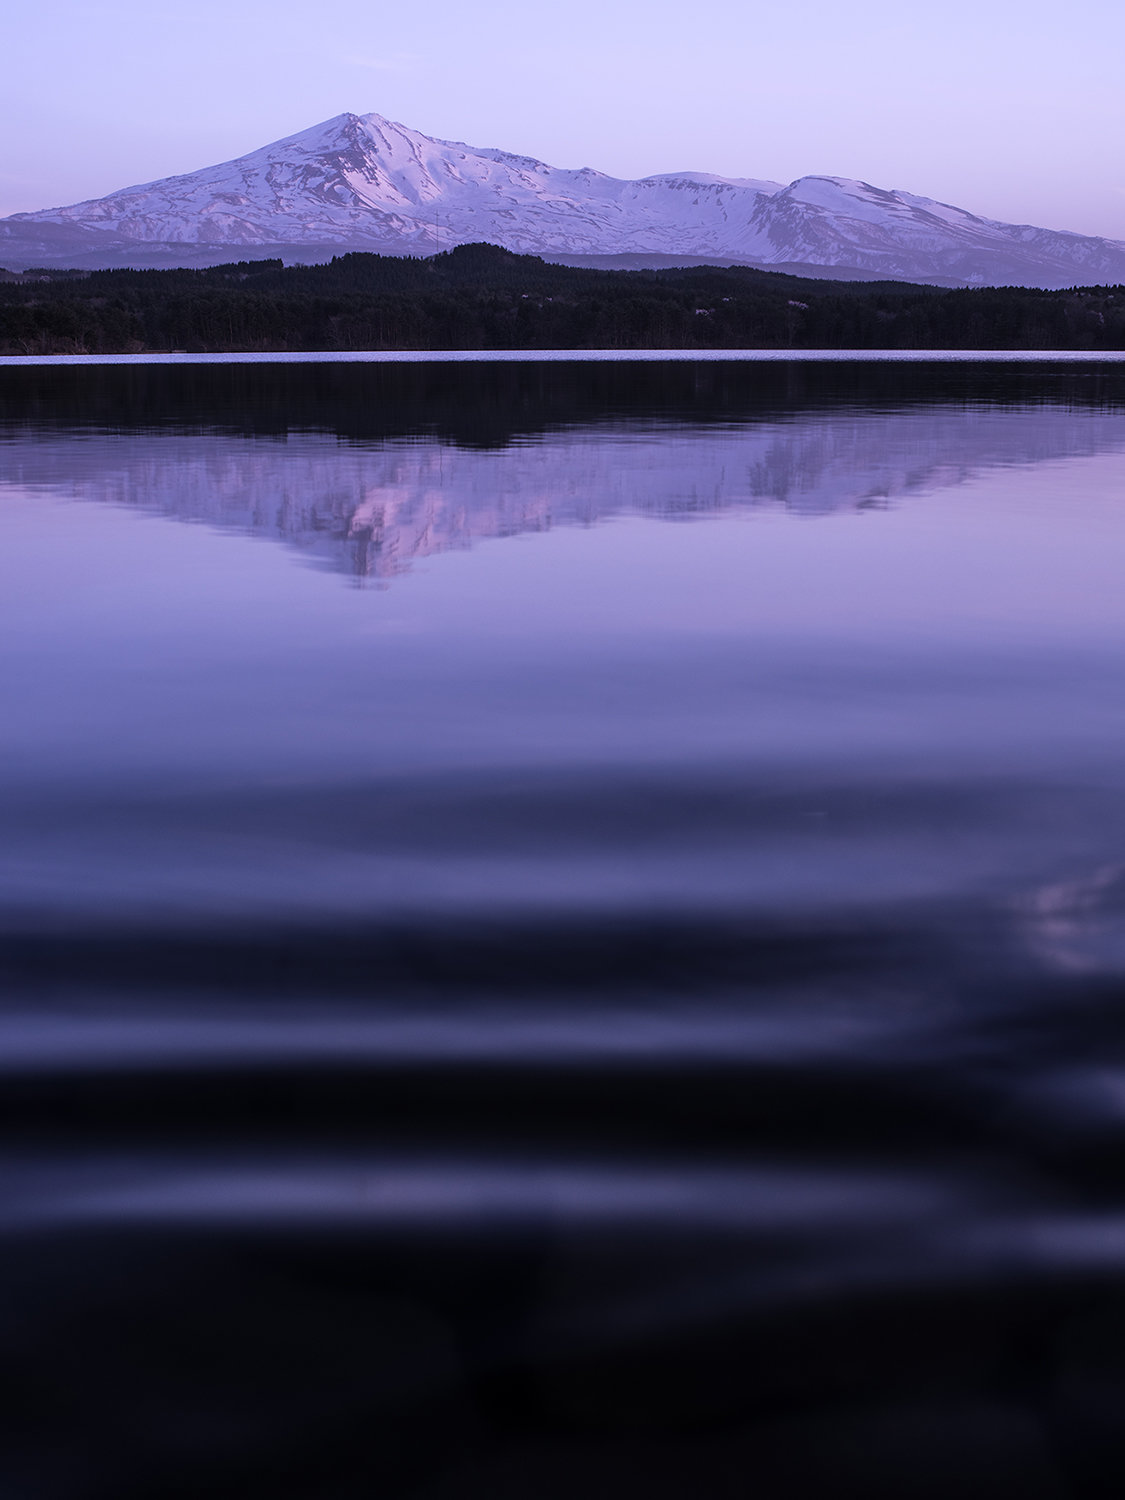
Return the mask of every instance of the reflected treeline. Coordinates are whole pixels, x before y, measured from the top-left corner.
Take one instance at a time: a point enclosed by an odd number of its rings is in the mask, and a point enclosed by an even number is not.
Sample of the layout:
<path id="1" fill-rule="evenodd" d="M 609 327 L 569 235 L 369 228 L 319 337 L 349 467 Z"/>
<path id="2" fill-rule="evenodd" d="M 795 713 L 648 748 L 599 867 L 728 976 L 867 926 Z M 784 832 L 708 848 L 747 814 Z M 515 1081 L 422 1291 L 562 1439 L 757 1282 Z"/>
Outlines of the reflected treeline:
<path id="1" fill-rule="evenodd" d="M 4 431 L 3 472 L 6 483 L 44 488 L 68 498 L 114 504 L 282 541 L 323 566 L 359 578 L 387 578 L 406 571 L 416 559 L 494 538 L 633 514 L 681 520 L 777 506 L 806 516 L 875 507 L 930 489 L 962 482 L 997 466 L 1025 465 L 1125 448 L 1125 410 L 1095 401 L 999 403 L 956 401 L 836 402 L 748 407 L 736 421 L 732 399 L 701 406 L 705 418 L 689 419 L 683 404 L 660 421 L 630 416 L 622 405 L 612 421 L 558 423 L 503 445 L 467 444 L 402 432 L 369 442 L 343 442 L 324 432 L 302 430 L 253 436 L 217 424 L 186 432 L 182 408 L 175 428 L 87 429 L 78 443 L 72 423 L 18 423 Z M 475 377 L 462 368 L 455 381 L 471 400 Z"/>
<path id="2" fill-rule="evenodd" d="M 310 429 L 360 441 L 423 434 L 469 447 L 494 446 L 561 427 L 652 421 L 714 425 L 749 420 L 790 419 L 820 409 L 940 405 L 1040 403 L 1101 410 L 1125 408 L 1125 367 L 1119 364 L 858 362 L 555 362 L 531 360 L 525 363 L 333 363 L 152 366 L 0 367 L 0 421 L 7 427 L 23 424 L 133 432 L 139 429 L 211 430 L 273 437 Z"/>

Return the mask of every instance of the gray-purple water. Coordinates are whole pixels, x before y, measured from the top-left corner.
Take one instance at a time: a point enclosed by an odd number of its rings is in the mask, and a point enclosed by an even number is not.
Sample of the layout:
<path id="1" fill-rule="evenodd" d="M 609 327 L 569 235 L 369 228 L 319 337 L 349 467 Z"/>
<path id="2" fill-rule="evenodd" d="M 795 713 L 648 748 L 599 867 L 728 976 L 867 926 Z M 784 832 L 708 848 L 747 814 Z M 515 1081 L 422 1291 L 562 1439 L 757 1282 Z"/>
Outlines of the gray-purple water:
<path id="1" fill-rule="evenodd" d="M 268 1495 L 277 1500 L 647 1497 L 1119 1496 L 1125 1468 L 1125 366 L 945 361 L 937 364 L 662 362 L 10 367 L 0 370 L 0 1486 L 4 1500 L 121 1500 Z"/>

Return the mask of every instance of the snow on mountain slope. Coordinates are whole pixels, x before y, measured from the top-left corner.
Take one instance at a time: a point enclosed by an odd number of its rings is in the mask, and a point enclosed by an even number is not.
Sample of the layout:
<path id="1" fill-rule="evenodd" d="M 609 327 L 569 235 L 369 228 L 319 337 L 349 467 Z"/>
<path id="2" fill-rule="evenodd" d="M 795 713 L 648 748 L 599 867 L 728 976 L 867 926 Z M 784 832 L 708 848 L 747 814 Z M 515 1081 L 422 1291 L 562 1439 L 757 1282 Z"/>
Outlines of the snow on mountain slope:
<path id="1" fill-rule="evenodd" d="M 1077 281 L 1116 282 L 1125 279 L 1125 243 L 985 219 L 949 205 L 900 191 L 881 190 L 863 182 L 827 177 L 805 177 L 772 195 L 756 212 L 752 226 L 768 243 L 769 251 L 757 253 L 764 263 L 787 261 L 856 266 L 912 280 L 941 275 L 976 284 L 1070 285 Z"/>
<path id="2" fill-rule="evenodd" d="M 986 220 L 922 197 L 840 178 L 808 176 L 788 185 L 688 171 L 623 181 L 591 169 L 558 169 L 528 157 L 431 138 L 377 115 L 344 114 L 225 164 L 115 192 L 105 198 L 0 220 L 0 246 L 51 225 L 91 237 L 91 255 L 112 241 L 120 264 L 121 244 L 152 248 L 142 258 L 152 264 L 155 247 L 195 263 L 201 249 L 229 246 L 233 254 L 303 246 L 423 254 L 460 243 L 486 241 L 545 256 L 631 254 L 720 256 L 762 264 L 844 267 L 908 279 L 1046 285 L 1125 280 L 1125 243 Z"/>
<path id="3" fill-rule="evenodd" d="M 726 251 L 764 192 L 776 191 L 780 184 L 745 184 L 684 176 L 625 182 L 590 169 L 564 170 L 509 153 L 438 141 L 374 115 L 362 116 L 343 115 L 221 166 L 124 190 L 98 200 L 14 218 L 106 230 L 140 241 L 217 242 L 241 246 L 301 242 L 428 253 L 436 246 L 486 240 L 520 251 L 554 250 L 581 253 L 625 250 Z"/>

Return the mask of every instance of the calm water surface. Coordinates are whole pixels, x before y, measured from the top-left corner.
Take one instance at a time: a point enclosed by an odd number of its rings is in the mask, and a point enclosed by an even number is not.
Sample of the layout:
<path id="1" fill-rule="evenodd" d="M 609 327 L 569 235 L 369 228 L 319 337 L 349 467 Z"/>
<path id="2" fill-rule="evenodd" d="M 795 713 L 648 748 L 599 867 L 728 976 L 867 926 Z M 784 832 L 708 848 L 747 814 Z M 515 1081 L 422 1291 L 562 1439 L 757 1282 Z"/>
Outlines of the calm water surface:
<path id="1" fill-rule="evenodd" d="M 5 1498 L 552 1496 L 1117 1496 L 1125 1479 L 1125 753 L 1125 371 L 1119 365 L 930 363 L 117 366 L 0 370 L 0 1106 Z"/>

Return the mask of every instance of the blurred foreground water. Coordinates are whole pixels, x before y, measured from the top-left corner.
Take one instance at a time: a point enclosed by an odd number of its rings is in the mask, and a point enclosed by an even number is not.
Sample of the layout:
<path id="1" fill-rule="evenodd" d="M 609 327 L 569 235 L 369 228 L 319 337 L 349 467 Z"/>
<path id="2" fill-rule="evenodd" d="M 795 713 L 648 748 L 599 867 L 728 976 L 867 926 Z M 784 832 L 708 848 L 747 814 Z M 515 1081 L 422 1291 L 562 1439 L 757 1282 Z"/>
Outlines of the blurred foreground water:
<path id="1" fill-rule="evenodd" d="M 11 369 L 0 370 L 0 1268 L 0 1494 L 10 1500 L 131 1500 L 150 1496 L 463 1497 L 1119 1496 L 1125 1483 L 1125 692 L 1125 370 L 1096 366 L 578 364 Z"/>

